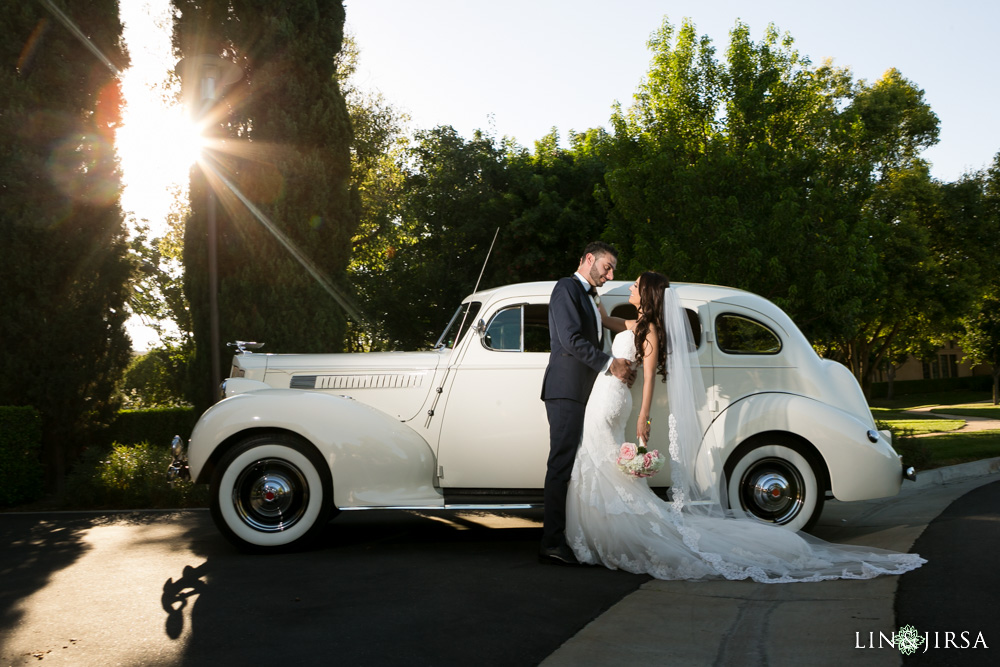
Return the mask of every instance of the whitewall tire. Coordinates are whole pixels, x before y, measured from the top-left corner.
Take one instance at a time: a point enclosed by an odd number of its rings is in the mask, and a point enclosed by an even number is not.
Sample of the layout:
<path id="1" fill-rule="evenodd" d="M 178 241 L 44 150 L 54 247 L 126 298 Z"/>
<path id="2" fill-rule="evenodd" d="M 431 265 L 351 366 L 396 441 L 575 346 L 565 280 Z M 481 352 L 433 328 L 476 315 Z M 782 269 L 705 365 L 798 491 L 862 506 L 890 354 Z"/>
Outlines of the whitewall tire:
<path id="1" fill-rule="evenodd" d="M 775 524 L 794 531 L 805 530 L 815 524 L 821 514 L 826 491 L 819 482 L 820 478 L 810 460 L 799 451 L 783 444 L 762 444 L 736 453 L 727 467 L 727 494 L 729 507 L 738 515 L 743 514 L 763 522 Z"/>
<path id="2" fill-rule="evenodd" d="M 332 480 L 328 467 L 313 446 L 297 437 L 286 434 L 267 434 L 250 437 L 229 450 L 220 461 L 213 475 L 211 485 L 211 514 L 217 526 L 227 539 L 244 551 L 261 552 L 285 550 L 304 546 L 323 530 L 332 515 Z"/>

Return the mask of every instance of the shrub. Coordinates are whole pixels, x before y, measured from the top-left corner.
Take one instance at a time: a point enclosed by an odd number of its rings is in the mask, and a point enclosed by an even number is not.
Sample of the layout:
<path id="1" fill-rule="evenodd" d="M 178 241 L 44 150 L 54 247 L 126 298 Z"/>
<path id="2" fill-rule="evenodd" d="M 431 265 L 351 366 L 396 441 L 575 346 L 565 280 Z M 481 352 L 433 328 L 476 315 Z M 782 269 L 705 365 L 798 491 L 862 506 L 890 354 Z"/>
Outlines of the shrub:
<path id="1" fill-rule="evenodd" d="M 207 489 L 202 485 L 195 485 L 188 481 L 177 481 L 172 487 L 167 483 L 166 471 L 171 459 L 169 447 L 142 443 L 131 445 L 115 443 L 107 450 L 89 449 L 68 478 L 64 506 L 79 509 L 164 509 L 186 507 L 202 507 L 207 505 Z"/>
<path id="2" fill-rule="evenodd" d="M 0 508 L 27 503 L 40 498 L 44 492 L 43 471 L 40 455 L 41 449 L 41 419 L 39 413 L 32 407 L 5 407 L 0 407 Z"/>
<path id="3" fill-rule="evenodd" d="M 892 444 L 897 454 L 902 455 L 902 461 L 908 466 L 913 466 L 918 470 L 927 469 L 932 460 L 933 456 L 930 450 L 920 438 L 915 437 L 912 429 L 897 427 L 883 421 L 877 421 L 877 428 L 881 430 L 888 430 L 892 432 Z"/>

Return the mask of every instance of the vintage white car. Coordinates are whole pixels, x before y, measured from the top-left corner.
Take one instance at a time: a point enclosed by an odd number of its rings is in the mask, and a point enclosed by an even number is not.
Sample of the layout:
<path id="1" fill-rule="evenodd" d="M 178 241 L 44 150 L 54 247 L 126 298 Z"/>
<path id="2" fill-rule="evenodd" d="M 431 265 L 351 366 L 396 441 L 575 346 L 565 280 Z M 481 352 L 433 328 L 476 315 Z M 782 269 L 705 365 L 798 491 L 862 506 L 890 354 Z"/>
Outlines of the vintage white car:
<path id="1" fill-rule="evenodd" d="M 182 441 L 175 437 L 172 472 L 211 485 L 211 513 L 221 532 L 245 550 L 265 551 L 298 546 L 315 535 L 339 511 L 373 509 L 501 509 L 540 506 L 548 451 L 548 427 L 540 390 L 549 350 L 547 304 L 554 282 L 535 282 L 480 291 L 464 300 L 432 351 L 349 354 L 237 354 L 223 389 L 225 398 L 205 412 L 193 429 L 186 455 Z M 878 431 L 858 383 L 844 365 L 820 358 L 784 311 L 758 295 L 732 288 L 695 284 L 673 284 L 694 329 L 711 421 L 709 441 L 721 450 L 720 494 L 734 510 L 796 530 L 808 528 L 819 518 L 827 492 L 843 502 L 895 495 L 912 469 L 904 470 L 886 431 Z M 602 301 L 610 313 L 629 317 L 628 282 L 615 281 L 601 288 Z M 666 424 L 669 408 L 664 384 L 657 387 L 652 423 Z M 669 465 L 648 483 L 663 492 L 669 483 Z M 651 445 L 666 447 L 667 429 L 654 430 Z M 641 376 L 633 387 L 638 407 Z M 605 331 L 605 346 L 610 351 L 610 332 Z"/>

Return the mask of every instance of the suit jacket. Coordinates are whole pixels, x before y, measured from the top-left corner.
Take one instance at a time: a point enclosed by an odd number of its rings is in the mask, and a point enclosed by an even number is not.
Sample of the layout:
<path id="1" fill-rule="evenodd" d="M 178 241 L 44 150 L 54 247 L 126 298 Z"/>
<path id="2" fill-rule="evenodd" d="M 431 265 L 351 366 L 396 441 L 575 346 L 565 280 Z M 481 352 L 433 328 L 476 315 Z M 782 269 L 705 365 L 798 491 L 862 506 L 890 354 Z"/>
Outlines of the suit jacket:
<path id="1" fill-rule="evenodd" d="M 548 316 L 551 348 L 549 362 L 544 375 L 541 400 L 564 398 L 586 403 L 597 375 L 609 361 L 610 356 L 601 349 L 597 323 L 592 301 L 579 279 L 571 276 L 559 280 L 553 290 L 549 304 Z"/>

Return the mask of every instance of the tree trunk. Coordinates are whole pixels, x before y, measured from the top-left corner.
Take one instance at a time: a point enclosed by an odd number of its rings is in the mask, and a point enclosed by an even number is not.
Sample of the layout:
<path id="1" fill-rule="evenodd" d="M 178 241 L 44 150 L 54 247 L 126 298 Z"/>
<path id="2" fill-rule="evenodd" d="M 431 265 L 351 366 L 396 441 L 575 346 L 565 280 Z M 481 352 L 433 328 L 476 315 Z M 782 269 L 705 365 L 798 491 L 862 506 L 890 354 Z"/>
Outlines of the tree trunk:
<path id="1" fill-rule="evenodd" d="M 997 405 L 1000 404 L 1000 366 L 994 366 L 993 371 L 993 405 Z"/>

